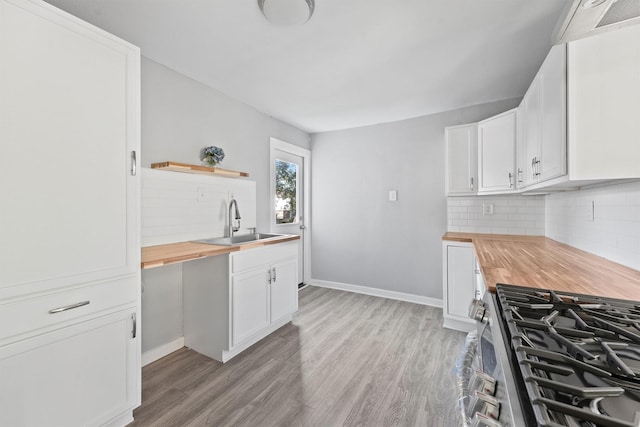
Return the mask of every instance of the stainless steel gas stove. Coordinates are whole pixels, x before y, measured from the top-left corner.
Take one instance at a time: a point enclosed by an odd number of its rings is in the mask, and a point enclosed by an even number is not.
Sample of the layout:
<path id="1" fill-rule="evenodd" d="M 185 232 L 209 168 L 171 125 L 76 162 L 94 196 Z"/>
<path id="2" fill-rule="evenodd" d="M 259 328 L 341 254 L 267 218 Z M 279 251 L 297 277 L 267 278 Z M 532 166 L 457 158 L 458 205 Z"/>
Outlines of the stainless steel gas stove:
<path id="1" fill-rule="evenodd" d="M 511 364 L 520 392 L 527 395 L 522 399 L 530 404 L 523 408 L 530 425 L 595 426 L 640 426 L 640 303 L 614 299 L 504 285 L 497 285 L 497 310 L 501 315 L 503 328 L 511 347 Z"/>
<path id="2" fill-rule="evenodd" d="M 622 300 L 507 285 L 497 285 L 496 295 L 485 294 L 485 304 L 474 302 L 472 312 L 479 321 L 479 325 L 491 324 L 492 335 L 478 332 L 478 347 L 482 347 L 482 337 L 493 340 L 493 356 L 484 355 L 479 351 L 475 368 L 485 373 L 475 373 L 469 377 L 463 406 L 468 424 L 481 426 L 508 425 L 513 426 L 640 427 L 640 302 Z M 505 374 L 499 380 L 483 379 L 483 375 L 497 370 L 490 365 L 501 365 Z M 480 326 L 479 331 L 485 331 L 488 326 Z M 496 362 L 486 362 L 494 357 Z"/>

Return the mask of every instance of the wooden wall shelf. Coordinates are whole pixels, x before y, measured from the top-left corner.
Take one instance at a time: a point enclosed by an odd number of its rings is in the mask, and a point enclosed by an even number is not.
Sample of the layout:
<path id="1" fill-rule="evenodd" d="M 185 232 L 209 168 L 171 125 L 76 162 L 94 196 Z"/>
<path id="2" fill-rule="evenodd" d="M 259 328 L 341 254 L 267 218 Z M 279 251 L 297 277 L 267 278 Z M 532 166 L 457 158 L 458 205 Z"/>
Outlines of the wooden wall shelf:
<path id="1" fill-rule="evenodd" d="M 169 161 L 165 162 L 155 163 L 151 164 L 151 168 L 155 169 L 179 172 L 197 174 L 211 175 L 229 177 L 248 177 L 249 173 L 224 169 L 215 167 L 215 168 Z"/>

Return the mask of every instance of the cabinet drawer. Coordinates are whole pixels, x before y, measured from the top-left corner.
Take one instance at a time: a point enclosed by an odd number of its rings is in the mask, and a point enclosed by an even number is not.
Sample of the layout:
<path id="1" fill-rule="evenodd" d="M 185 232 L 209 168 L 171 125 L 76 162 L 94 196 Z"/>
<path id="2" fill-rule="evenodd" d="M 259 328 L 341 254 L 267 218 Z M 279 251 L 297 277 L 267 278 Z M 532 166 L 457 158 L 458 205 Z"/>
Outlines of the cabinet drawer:
<path id="1" fill-rule="evenodd" d="M 7 303 L 0 303 L 0 345 L 11 341 L 11 337 L 72 320 L 115 307 L 134 304 L 139 287 L 137 276 L 130 276 L 121 279 L 99 283 L 63 292 Z"/>
<path id="2" fill-rule="evenodd" d="M 298 252 L 298 241 L 281 243 L 244 251 L 236 252 L 231 254 L 231 273 L 233 274 L 262 266 L 267 266 L 280 260 L 297 256 Z"/>

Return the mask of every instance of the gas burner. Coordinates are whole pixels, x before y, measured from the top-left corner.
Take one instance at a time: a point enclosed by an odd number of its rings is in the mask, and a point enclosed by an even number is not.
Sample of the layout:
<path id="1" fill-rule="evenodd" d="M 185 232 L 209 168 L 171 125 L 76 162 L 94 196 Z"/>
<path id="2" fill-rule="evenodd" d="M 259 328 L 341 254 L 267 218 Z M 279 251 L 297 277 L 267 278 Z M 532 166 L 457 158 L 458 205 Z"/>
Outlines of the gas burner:
<path id="1" fill-rule="evenodd" d="M 517 362 L 516 372 L 522 393 L 526 395 L 536 419 L 536 425 L 575 426 L 640 427 L 640 304 L 628 301 L 507 285 L 497 285 L 498 307 Z"/>

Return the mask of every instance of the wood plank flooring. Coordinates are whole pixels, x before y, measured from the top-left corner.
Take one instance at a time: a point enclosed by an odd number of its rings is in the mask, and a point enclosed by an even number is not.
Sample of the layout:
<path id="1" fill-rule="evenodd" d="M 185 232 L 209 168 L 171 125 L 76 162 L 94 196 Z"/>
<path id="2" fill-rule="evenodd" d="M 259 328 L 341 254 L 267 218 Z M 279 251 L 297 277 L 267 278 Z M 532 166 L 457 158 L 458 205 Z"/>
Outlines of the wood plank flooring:
<path id="1" fill-rule="evenodd" d="M 300 291 L 299 311 L 291 322 L 224 365 L 186 348 L 144 367 L 142 383 L 142 406 L 135 411 L 132 427 L 155 426 L 298 426 L 320 427 L 343 426 L 412 426 L 445 427 L 462 425 L 457 410 L 453 364 L 465 337 L 463 333 L 442 329 L 442 309 L 352 293 L 314 287 L 308 287 Z"/>

